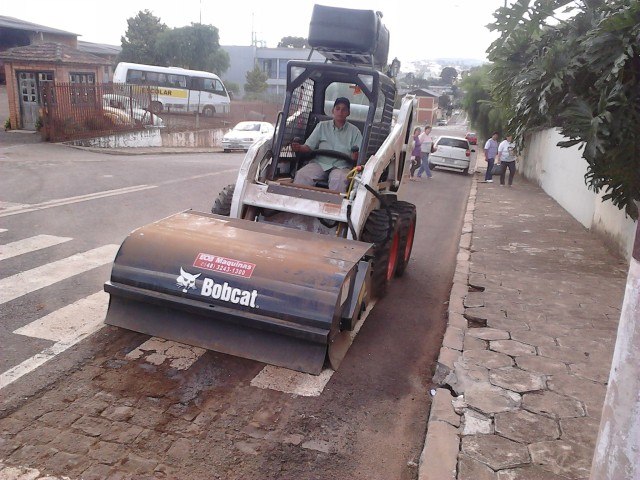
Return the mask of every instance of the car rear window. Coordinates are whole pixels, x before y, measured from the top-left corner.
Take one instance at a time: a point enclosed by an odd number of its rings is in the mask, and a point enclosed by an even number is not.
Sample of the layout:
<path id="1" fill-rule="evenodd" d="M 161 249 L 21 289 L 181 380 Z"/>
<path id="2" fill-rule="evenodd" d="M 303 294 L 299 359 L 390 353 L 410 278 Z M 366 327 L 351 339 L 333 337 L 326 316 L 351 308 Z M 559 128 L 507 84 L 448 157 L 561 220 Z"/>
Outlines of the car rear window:
<path id="1" fill-rule="evenodd" d="M 465 150 L 469 148 L 467 140 L 448 138 L 444 137 L 446 138 L 440 138 L 438 142 L 438 145 L 443 146 L 448 146 L 465 149 Z"/>

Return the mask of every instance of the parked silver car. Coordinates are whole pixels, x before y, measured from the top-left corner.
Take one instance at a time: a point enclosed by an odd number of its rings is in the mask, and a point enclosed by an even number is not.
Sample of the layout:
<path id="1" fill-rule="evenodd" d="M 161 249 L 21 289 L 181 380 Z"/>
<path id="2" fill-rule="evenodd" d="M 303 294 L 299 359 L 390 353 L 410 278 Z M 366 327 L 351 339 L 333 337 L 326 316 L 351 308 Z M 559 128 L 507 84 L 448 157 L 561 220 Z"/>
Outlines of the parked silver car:
<path id="1" fill-rule="evenodd" d="M 247 151 L 252 144 L 257 140 L 265 136 L 273 136 L 274 128 L 269 122 L 249 121 L 244 121 L 238 123 L 234 128 L 223 136 L 222 145 L 225 152 L 233 150 L 242 150 Z"/>
<path id="2" fill-rule="evenodd" d="M 436 151 L 429 156 L 429 167 L 432 169 L 439 167 L 461 171 L 466 174 L 469 172 L 469 168 L 472 150 L 468 140 L 462 137 L 440 136 L 435 143 Z"/>

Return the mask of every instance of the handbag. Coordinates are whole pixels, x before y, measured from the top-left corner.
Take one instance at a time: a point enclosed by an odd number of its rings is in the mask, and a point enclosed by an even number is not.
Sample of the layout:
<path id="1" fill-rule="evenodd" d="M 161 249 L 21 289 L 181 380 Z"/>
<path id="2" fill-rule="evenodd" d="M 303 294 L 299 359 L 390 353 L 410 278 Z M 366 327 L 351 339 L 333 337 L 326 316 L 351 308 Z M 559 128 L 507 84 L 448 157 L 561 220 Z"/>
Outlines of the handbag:
<path id="1" fill-rule="evenodd" d="M 492 168 L 491 174 L 494 175 L 500 175 L 501 173 L 502 168 L 502 164 L 494 164 Z"/>

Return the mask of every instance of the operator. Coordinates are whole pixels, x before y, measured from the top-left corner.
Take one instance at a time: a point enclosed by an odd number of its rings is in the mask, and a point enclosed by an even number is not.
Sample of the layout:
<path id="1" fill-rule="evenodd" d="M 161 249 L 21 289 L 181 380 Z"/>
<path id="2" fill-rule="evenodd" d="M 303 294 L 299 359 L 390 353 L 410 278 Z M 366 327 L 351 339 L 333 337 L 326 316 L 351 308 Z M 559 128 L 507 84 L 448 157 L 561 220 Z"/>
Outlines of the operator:
<path id="1" fill-rule="evenodd" d="M 303 153 L 318 149 L 331 150 L 344 153 L 352 158 L 352 164 L 345 159 L 319 155 L 296 173 L 294 183 L 303 185 L 314 186 L 316 181 L 328 179 L 329 189 L 344 193 L 347 188 L 347 175 L 354 166 L 358 158 L 358 150 L 362 142 L 362 134 L 356 126 L 346 121 L 350 113 L 350 101 L 344 97 L 340 97 L 335 100 L 332 111 L 333 119 L 319 122 L 304 144 L 293 142 L 291 146 L 293 151 Z"/>

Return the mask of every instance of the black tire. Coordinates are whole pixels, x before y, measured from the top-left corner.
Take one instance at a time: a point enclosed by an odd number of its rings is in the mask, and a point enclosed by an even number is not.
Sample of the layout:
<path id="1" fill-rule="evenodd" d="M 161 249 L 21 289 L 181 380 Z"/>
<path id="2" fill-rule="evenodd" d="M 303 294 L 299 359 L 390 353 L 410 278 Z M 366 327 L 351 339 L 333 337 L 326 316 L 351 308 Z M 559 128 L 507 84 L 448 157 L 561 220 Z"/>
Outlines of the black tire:
<path id="1" fill-rule="evenodd" d="M 429 169 L 433 171 L 434 169 L 435 171 L 436 165 L 430 162 L 429 163 Z"/>
<path id="2" fill-rule="evenodd" d="M 399 242 L 397 256 L 397 264 L 395 274 L 396 277 L 402 277 L 410 259 L 415 234 L 416 218 L 416 206 L 408 202 L 398 201 L 390 205 L 391 210 L 398 215 L 398 228 Z"/>
<path id="3" fill-rule="evenodd" d="M 204 106 L 202 113 L 204 117 L 213 117 L 215 113 L 215 108 L 211 106 L 206 106 L 205 108 Z"/>
<path id="4" fill-rule="evenodd" d="M 150 104 L 151 109 L 153 113 L 161 113 L 163 110 L 163 105 L 161 102 L 157 101 L 152 101 Z"/>
<path id="5" fill-rule="evenodd" d="M 469 173 L 469 168 L 464 168 L 466 169 L 463 169 L 462 173 L 466 175 L 470 174 Z"/>
<path id="6" fill-rule="evenodd" d="M 392 231 L 389 233 L 389 218 L 386 209 L 378 209 L 371 212 L 366 222 L 360 239 L 365 242 L 374 243 L 374 256 L 372 264 L 371 285 L 371 293 L 373 297 L 382 298 L 386 292 L 390 280 L 394 277 L 397 264 L 397 251 L 399 243 L 398 226 L 398 216 L 392 213 Z"/>
<path id="7" fill-rule="evenodd" d="M 229 216 L 230 214 L 232 200 L 235 188 L 235 184 L 231 184 L 223 188 L 214 202 L 211 211 L 212 213 L 224 216 Z"/>

